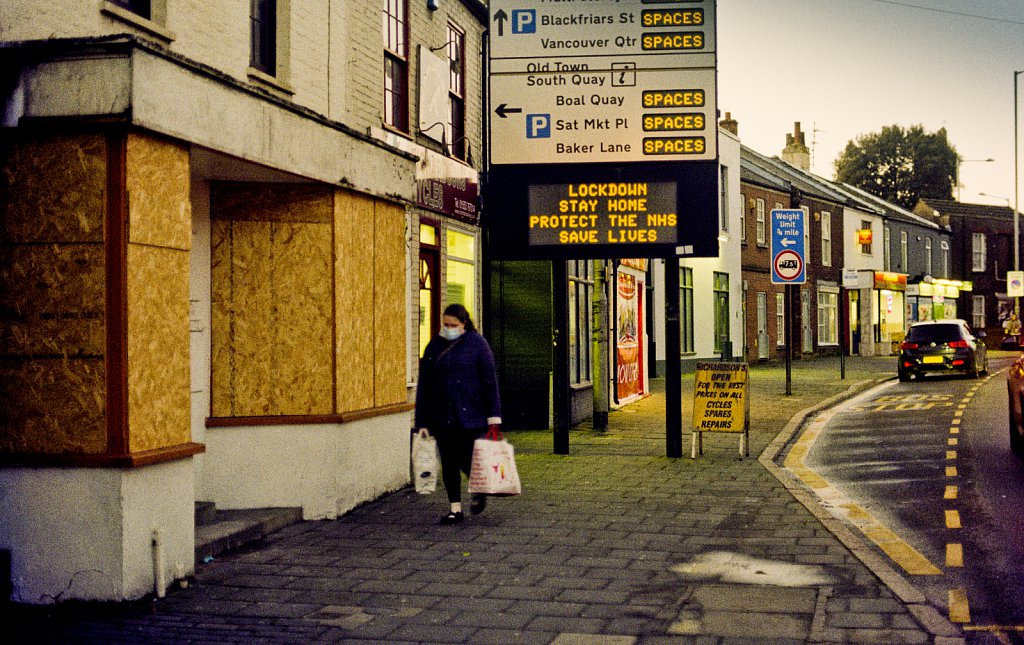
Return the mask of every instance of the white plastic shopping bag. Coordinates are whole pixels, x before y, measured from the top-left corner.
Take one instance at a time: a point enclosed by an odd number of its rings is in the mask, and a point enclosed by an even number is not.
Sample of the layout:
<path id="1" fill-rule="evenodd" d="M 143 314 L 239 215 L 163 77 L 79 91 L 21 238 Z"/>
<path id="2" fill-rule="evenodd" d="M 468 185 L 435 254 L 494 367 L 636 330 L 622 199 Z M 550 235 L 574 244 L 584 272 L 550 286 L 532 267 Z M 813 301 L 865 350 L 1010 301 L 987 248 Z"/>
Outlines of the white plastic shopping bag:
<path id="1" fill-rule="evenodd" d="M 515 462 L 513 446 L 506 441 L 500 431 L 490 430 L 485 437 L 475 440 L 469 484 L 469 493 L 502 496 L 521 495 L 521 486 Z"/>
<path id="2" fill-rule="evenodd" d="M 436 490 L 438 462 L 436 440 L 423 428 L 413 436 L 412 449 L 413 476 L 416 492 L 424 495 L 432 493 Z"/>

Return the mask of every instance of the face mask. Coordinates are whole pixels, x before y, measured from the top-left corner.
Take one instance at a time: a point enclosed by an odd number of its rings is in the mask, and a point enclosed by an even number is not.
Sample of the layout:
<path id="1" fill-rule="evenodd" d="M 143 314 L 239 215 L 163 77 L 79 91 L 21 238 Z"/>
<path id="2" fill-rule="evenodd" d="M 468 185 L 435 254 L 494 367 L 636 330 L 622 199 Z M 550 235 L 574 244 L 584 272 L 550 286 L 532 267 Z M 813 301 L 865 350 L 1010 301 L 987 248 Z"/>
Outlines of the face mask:
<path id="1" fill-rule="evenodd" d="M 440 333 L 442 337 L 449 341 L 455 341 L 462 335 L 464 330 L 457 328 L 453 328 L 441 327 Z"/>

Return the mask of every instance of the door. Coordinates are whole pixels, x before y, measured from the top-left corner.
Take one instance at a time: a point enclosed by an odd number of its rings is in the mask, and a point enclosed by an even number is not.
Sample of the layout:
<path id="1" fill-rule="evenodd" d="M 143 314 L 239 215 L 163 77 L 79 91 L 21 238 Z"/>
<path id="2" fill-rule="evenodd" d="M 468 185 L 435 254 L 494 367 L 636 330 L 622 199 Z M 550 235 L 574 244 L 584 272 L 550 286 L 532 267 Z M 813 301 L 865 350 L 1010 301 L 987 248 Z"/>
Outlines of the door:
<path id="1" fill-rule="evenodd" d="M 849 292 L 848 306 L 849 310 L 850 350 L 850 355 L 860 355 L 861 330 L 860 321 L 860 292 L 855 290 Z"/>
<path id="2" fill-rule="evenodd" d="M 758 359 L 767 359 L 769 356 L 769 345 L 770 341 L 768 333 L 767 310 L 767 293 L 763 292 L 757 292 L 757 337 Z"/>

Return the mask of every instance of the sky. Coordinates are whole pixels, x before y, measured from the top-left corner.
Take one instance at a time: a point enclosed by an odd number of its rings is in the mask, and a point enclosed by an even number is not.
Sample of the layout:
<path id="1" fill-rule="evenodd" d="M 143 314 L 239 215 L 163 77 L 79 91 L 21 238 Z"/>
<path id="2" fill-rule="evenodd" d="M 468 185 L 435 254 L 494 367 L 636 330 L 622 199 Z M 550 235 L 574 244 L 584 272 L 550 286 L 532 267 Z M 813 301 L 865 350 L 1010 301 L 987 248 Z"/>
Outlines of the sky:
<path id="1" fill-rule="evenodd" d="M 888 125 L 922 125 L 928 133 L 945 127 L 949 141 L 964 161 L 960 166 L 960 201 L 1012 206 L 1014 198 L 1014 71 L 1024 70 L 1024 0 L 717 0 L 718 108 L 723 117 L 727 111 L 739 122 L 739 135 L 744 145 L 767 155 L 779 155 L 798 121 L 812 151 L 812 172 L 833 180 L 835 160 L 850 141 Z M 1019 78 L 1018 111 L 1021 132 L 1020 157 L 1024 158 L 1024 73 Z M 1020 199 L 1024 203 L 1024 163 L 1020 164 Z"/>

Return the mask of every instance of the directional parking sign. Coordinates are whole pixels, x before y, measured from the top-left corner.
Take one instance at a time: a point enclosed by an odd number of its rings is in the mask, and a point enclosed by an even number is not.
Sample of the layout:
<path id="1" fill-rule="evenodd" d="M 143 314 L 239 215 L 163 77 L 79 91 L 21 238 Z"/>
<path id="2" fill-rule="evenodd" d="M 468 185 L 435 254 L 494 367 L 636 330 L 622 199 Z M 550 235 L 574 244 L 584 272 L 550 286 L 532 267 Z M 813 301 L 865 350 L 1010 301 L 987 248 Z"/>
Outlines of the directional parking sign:
<path id="1" fill-rule="evenodd" d="M 805 231 L 805 212 L 799 209 L 776 209 L 771 211 L 771 239 L 772 273 L 771 280 L 773 284 L 804 284 L 806 280 L 804 235 Z"/>

